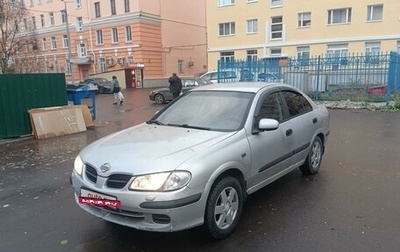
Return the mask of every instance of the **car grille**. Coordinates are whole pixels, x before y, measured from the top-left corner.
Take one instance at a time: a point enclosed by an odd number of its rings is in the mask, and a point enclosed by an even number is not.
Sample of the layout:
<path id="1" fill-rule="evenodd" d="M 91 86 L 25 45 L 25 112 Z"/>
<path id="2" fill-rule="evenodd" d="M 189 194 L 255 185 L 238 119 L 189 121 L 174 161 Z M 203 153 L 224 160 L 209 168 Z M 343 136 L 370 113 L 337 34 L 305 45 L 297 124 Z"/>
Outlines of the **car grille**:
<path id="1" fill-rule="evenodd" d="M 95 168 L 89 165 L 86 165 L 85 173 L 88 179 L 94 183 L 98 182 L 97 181 L 97 172 Z"/>
<path id="2" fill-rule="evenodd" d="M 113 174 L 108 178 L 106 183 L 107 187 L 119 189 L 124 187 L 128 182 L 131 178 L 132 177 L 131 175 L 119 174 Z"/>
<path id="3" fill-rule="evenodd" d="M 106 186 L 110 188 L 120 189 L 124 187 L 128 183 L 132 176 L 131 175 L 121 174 L 113 174 L 108 177 L 106 182 Z M 97 176 L 98 176 L 97 172 L 95 168 L 89 165 L 86 165 L 85 173 L 87 178 L 92 182 L 95 183 L 97 182 Z"/>

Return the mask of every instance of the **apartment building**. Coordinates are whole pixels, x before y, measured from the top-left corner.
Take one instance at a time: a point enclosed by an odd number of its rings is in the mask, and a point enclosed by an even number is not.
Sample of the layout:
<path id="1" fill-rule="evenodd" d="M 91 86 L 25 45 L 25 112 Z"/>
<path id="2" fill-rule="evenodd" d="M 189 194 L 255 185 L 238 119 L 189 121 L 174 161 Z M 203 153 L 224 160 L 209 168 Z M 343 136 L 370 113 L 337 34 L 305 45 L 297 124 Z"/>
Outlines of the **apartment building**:
<path id="1" fill-rule="evenodd" d="M 141 69 L 144 78 L 155 78 L 168 76 L 175 71 L 178 75 L 191 76 L 206 69 L 206 39 L 205 0 L 190 1 L 186 0 L 84 0 L 22 0 L 30 13 L 30 20 L 35 28 L 36 39 L 37 43 L 35 54 L 30 55 L 43 67 L 38 72 L 66 72 L 67 81 L 80 81 L 92 75 L 126 69 Z"/>
<path id="2" fill-rule="evenodd" d="M 346 0 L 324 1 L 312 0 L 306 1 L 272 0 L 208 0 L 207 6 L 208 66 L 210 70 L 216 69 L 218 60 L 222 59 L 226 61 L 264 58 L 269 57 L 294 57 L 307 58 L 311 56 L 322 55 L 342 56 L 354 53 L 364 53 L 369 54 L 384 51 L 400 51 L 400 0 Z"/>

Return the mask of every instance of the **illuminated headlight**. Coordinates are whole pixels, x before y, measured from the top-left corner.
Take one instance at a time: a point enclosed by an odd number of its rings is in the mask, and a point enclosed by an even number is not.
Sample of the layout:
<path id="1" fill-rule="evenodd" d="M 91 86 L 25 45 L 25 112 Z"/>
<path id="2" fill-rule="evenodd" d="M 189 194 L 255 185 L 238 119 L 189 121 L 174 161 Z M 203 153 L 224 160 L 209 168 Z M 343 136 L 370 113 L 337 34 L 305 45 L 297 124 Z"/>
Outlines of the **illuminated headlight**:
<path id="1" fill-rule="evenodd" d="M 79 155 L 75 158 L 74 164 L 74 168 L 75 172 L 79 174 L 80 176 L 82 173 L 82 172 L 84 164 L 82 160 Z"/>
<path id="2" fill-rule="evenodd" d="M 130 190 L 151 191 L 170 191 L 179 189 L 187 185 L 191 178 L 191 173 L 184 171 L 175 171 L 173 172 L 166 172 L 162 173 L 150 174 L 139 176 L 135 178 L 130 186 Z"/>

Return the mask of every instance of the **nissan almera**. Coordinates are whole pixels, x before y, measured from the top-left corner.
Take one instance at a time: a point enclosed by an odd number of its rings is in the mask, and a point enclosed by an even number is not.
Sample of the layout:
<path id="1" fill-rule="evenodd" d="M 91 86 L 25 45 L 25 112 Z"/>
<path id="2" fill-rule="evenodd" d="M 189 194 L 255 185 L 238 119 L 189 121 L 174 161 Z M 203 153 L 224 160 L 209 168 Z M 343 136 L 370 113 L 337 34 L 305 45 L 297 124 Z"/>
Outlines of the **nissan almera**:
<path id="1" fill-rule="evenodd" d="M 221 239 L 232 233 L 239 223 L 246 197 L 297 168 L 304 174 L 315 174 L 319 171 L 329 134 L 329 113 L 325 106 L 316 104 L 306 95 L 294 87 L 279 83 L 242 83 L 214 84 L 192 89 L 166 106 L 146 122 L 109 135 L 85 147 L 75 159 L 71 180 L 76 202 L 83 210 L 107 221 L 141 230 L 160 232 L 173 232 L 203 225 L 215 239 Z"/>

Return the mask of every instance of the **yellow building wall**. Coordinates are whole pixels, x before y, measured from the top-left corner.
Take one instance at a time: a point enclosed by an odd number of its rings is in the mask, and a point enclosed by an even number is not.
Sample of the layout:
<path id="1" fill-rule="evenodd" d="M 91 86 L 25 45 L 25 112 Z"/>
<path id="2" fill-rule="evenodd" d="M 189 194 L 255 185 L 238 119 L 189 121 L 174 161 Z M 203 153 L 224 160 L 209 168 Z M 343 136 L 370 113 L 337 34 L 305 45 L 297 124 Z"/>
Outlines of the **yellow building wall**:
<path id="1" fill-rule="evenodd" d="M 208 66 L 209 70 L 216 69 L 218 60 L 221 52 L 234 51 L 236 59 L 246 59 L 246 50 L 253 50 L 257 49 L 259 57 L 269 56 L 271 48 L 281 48 L 282 55 L 297 56 L 297 47 L 310 46 L 310 55 L 325 55 L 329 45 L 338 44 L 348 44 L 348 53 L 365 53 L 365 42 L 380 42 L 381 51 L 397 50 L 400 39 L 400 0 L 368 0 L 364 1 L 356 0 L 346 0 L 324 1 L 317 0 L 299 1 L 282 0 L 282 6 L 270 7 L 271 0 L 245 1 L 236 0 L 234 4 L 220 7 L 216 5 L 218 1 L 207 1 Z M 328 24 L 328 9 L 352 8 L 351 22 L 344 24 Z M 269 32 L 270 28 L 270 19 L 275 16 L 283 16 L 283 38 L 271 40 Z M 367 5 L 383 4 L 383 18 L 379 21 L 367 21 Z M 218 23 L 235 22 L 235 34 L 230 36 L 219 36 Z M 298 13 L 311 12 L 311 27 L 298 27 Z M 258 34 L 246 34 L 246 21 L 250 19 L 258 19 Z"/>

